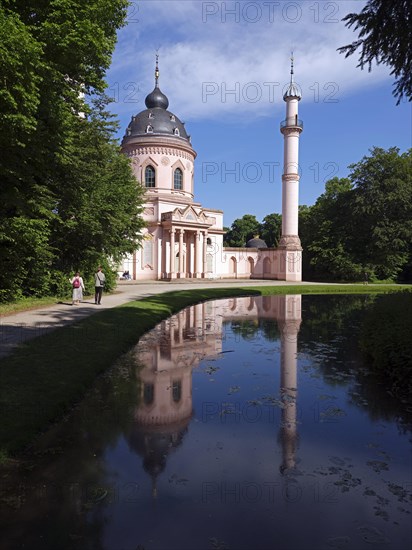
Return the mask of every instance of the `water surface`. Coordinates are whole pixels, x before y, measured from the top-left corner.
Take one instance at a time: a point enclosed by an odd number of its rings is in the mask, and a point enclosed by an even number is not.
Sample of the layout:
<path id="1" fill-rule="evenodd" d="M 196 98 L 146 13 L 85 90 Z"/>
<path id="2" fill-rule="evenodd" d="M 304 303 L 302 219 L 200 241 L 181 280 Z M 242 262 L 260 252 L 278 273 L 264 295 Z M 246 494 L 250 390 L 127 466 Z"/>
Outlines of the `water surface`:
<path id="1" fill-rule="evenodd" d="M 295 296 L 225 299 L 190 307 L 157 326 L 118 362 L 70 417 L 43 437 L 21 470 L 3 477 L 1 499 L 3 548 L 142 550 L 243 549 L 401 549 L 411 547 L 411 502 L 410 413 L 406 404 L 389 397 L 383 388 L 365 374 L 365 364 L 357 339 L 373 302 L 388 297 L 346 296 Z"/>

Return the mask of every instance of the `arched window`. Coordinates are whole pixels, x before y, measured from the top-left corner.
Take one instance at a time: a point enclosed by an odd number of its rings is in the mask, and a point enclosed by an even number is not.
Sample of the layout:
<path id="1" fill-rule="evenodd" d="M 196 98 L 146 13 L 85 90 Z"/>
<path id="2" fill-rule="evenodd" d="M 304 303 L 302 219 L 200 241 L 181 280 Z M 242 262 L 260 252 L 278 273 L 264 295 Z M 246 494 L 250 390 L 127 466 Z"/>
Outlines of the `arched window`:
<path id="1" fill-rule="evenodd" d="M 181 381 L 179 380 L 174 380 L 172 386 L 172 393 L 173 401 L 177 403 L 178 402 L 181 400 L 182 392 Z"/>
<path id="2" fill-rule="evenodd" d="M 178 128 L 175 128 L 174 131 L 174 135 L 179 136 L 180 136 L 180 132 Z"/>
<path id="3" fill-rule="evenodd" d="M 148 405 L 152 404 L 154 400 L 154 385 L 145 383 L 144 385 L 143 392 L 144 404 Z"/>
<path id="4" fill-rule="evenodd" d="M 155 172 L 154 167 L 150 165 L 146 167 L 145 172 L 145 187 L 152 188 L 150 187 L 155 187 Z"/>
<path id="5" fill-rule="evenodd" d="M 153 127 L 151 125 L 147 125 L 146 129 L 146 133 L 153 133 Z"/>
<path id="6" fill-rule="evenodd" d="M 183 174 L 181 169 L 179 168 L 177 168 L 174 172 L 174 189 L 177 190 L 182 190 L 183 188 Z"/>

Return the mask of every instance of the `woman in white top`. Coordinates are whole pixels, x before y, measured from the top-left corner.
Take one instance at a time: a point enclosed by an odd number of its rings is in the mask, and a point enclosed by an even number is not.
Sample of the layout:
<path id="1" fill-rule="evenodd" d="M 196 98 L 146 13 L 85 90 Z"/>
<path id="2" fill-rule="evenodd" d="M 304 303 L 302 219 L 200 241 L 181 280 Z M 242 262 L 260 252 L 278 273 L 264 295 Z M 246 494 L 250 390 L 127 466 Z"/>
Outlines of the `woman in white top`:
<path id="1" fill-rule="evenodd" d="M 71 279 L 70 278 L 70 282 L 72 285 L 73 290 L 72 297 L 72 305 L 78 305 L 83 298 L 83 292 L 85 289 L 83 280 L 79 272 L 76 272 L 75 276 Z"/>

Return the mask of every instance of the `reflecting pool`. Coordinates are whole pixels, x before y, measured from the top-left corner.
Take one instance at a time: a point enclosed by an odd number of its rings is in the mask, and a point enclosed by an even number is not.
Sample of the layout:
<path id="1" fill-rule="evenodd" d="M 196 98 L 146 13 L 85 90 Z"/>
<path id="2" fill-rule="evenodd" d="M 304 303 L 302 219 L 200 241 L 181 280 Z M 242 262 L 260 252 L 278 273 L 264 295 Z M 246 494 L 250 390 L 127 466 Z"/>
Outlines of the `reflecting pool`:
<path id="1" fill-rule="evenodd" d="M 43 436 L 20 469 L 3 473 L 0 503 L 2 548 L 145 550 L 207 550 L 406 549 L 412 546 L 411 521 L 412 486 L 411 471 L 411 409 L 406 400 L 393 399 L 366 370 L 361 342 L 365 324 L 378 300 L 383 305 L 389 296 L 310 296 L 290 295 L 219 300 L 190 307 L 158 325 L 112 367 L 70 417 Z"/>

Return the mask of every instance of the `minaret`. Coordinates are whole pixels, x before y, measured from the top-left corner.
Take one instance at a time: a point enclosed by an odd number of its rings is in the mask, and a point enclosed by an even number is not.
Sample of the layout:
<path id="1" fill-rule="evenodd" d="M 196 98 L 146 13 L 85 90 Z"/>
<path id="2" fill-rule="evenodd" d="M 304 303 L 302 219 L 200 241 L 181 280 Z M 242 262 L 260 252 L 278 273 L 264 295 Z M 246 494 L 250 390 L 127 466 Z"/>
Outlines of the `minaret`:
<path id="1" fill-rule="evenodd" d="M 302 281 L 301 261 L 302 257 L 302 249 L 298 231 L 299 182 L 299 138 L 303 128 L 303 123 L 298 117 L 298 103 L 302 97 L 300 91 L 294 80 L 293 53 L 291 59 L 291 75 L 289 84 L 283 98 L 286 103 L 286 118 L 281 124 L 280 130 L 284 137 L 284 165 L 282 179 L 282 233 L 279 245 L 282 277 L 289 281 Z"/>

